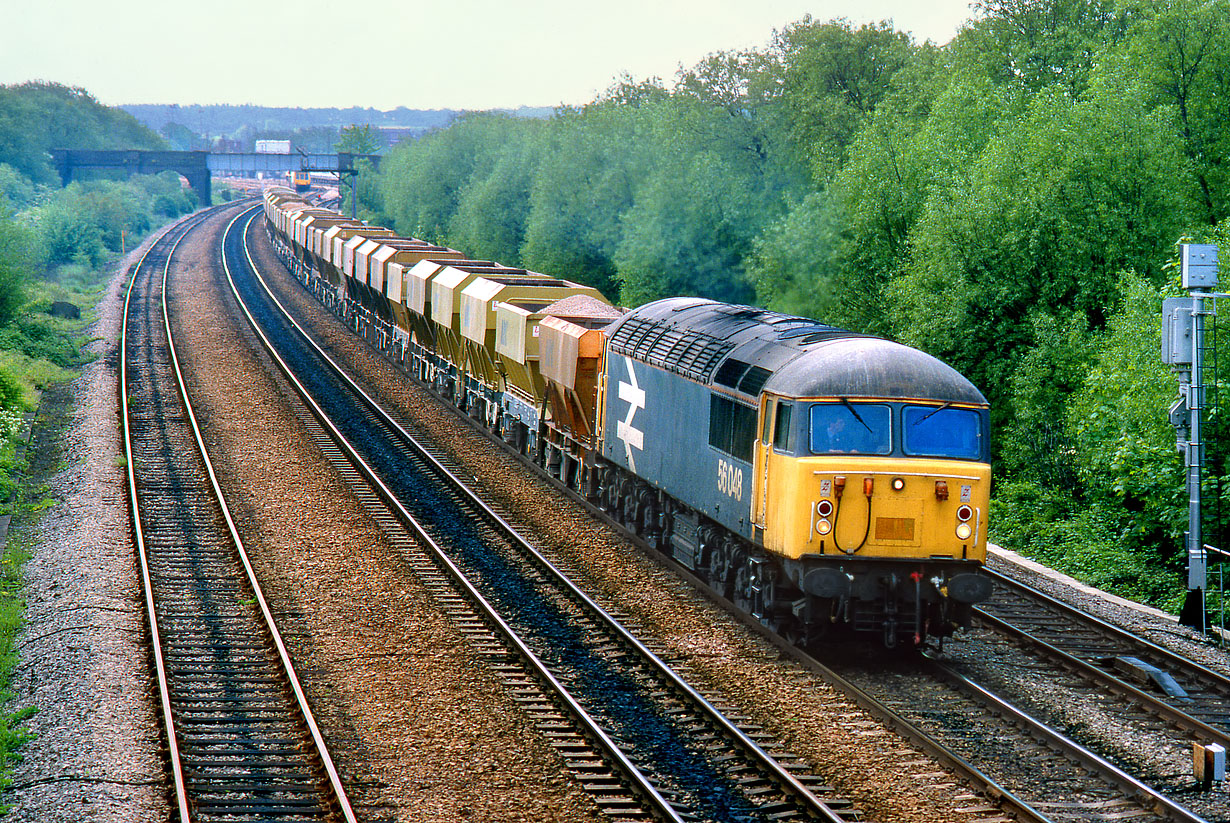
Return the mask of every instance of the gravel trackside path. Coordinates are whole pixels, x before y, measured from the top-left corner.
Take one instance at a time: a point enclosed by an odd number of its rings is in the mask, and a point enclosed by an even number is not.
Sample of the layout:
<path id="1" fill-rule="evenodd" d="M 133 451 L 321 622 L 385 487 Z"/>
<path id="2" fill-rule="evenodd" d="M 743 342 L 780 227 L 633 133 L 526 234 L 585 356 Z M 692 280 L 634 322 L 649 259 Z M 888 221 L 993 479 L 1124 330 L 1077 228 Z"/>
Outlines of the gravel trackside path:
<path id="1" fill-rule="evenodd" d="M 26 626 L 17 640 L 18 667 L 8 712 L 32 705 L 39 710 L 25 725 L 38 737 L 23 748 L 10 789 L 1 800 L 14 806 L 6 820 L 27 823 L 156 821 L 169 815 L 163 787 L 157 708 L 151 700 L 151 674 L 146 662 L 144 619 L 131 539 L 124 478 L 117 383 L 125 274 L 152 239 L 121 262 L 99 303 L 97 319 L 89 334 L 97 339 L 87 347 L 98 358 L 86 366 L 77 381 L 48 390 L 34 428 L 32 463 L 45 469 L 31 481 L 47 483 L 45 495 L 56 503 L 32 520 L 15 519 L 9 540 L 22 542 L 31 556 L 25 567 Z"/>

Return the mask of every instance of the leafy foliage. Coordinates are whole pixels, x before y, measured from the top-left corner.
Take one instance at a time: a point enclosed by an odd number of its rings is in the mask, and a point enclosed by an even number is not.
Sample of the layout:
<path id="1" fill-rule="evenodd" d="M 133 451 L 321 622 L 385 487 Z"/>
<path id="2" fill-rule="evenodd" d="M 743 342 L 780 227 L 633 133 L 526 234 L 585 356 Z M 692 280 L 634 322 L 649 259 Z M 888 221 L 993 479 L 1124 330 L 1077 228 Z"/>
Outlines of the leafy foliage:
<path id="1" fill-rule="evenodd" d="M 101 105 L 83 89 L 42 82 L 32 82 L 14 86 L 0 86 L 0 163 L 8 164 L 35 183 L 50 184 L 57 180 L 46 151 L 53 148 L 76 149 L 158 149 L 164 146 L 162 139 L 124 111 Z"/>
<path id="2" fill-rule="evenodd" d="M 447 242 L 450 222 L 457 210 L 462 190 L 473 176 L 488 173 L 494 162 L 494 153 L 504 143 L 502 121 L 509 119 L 499 115 L 471 114 L 461 118 L 448 130 L 435 133 L 413 144 L 412 149 L 394 150 L 382 163 L 382 194 L 384 209 L 401 232 L 435 242 Z"/>
<path id="3" fill-rule="evenodd" d="M 775 46 L 781 53 L 783 101 L 787 109 L 791 136 L 805 156 L 817 181 L 827 181 L 842 164 L 848 147 L 880 103 L 890 92 L 894 75 L 909 63 L 916 49 L 908 34 L 894 30 L 888 21 L 854 29 L 846 19 L 817 23 L 809 17 L 785 28 L 775 37 Z"/>

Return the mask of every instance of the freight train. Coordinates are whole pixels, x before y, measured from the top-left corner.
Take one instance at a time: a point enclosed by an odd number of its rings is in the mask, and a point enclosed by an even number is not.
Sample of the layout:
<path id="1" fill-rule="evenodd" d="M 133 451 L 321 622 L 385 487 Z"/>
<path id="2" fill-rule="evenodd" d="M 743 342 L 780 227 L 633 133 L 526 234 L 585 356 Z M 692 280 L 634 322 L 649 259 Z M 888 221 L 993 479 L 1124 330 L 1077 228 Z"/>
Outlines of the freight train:
<path id="1" fill-rule="evenodd" d="M 982 573 L 987 543 L 989 406 L 983 394 L 958 372 L 928 354 L 898 343 L 759 308 L 680 296 L 626 310 L 612 306 L 596 290 L 567 280 L 485 261 L 312 206 L 291 190 L 271 189 L 263 197 L 269 235 L 281 259 L 305 285 L 411 373 L 526 459 L 699 577 L 722 596 L 796 643 L 871 631 L 887 645 L 917 645 L 968 624 L 972 605 L 990 597 L 991 581 Z"/>

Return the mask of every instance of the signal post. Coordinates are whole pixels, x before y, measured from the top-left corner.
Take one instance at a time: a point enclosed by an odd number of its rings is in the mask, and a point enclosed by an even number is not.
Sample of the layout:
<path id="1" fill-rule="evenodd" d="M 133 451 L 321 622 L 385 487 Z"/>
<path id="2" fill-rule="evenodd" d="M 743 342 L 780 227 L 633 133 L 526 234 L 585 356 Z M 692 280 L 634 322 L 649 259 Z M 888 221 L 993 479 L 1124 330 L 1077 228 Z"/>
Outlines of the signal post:
<path id="1" fill-rule="evenodd" d="M 1207 556 L 1202 533 L 1202 476 L 1205 450 L 1201 426 L 1205 406 L 1204 357 L 1205 319 L 1216 314 L 1215 300 L 1218 281 L 1217 246 L 1186 244 L 1182 246 L 1182 287 L 1190 292 L 1188 297 L 1165 299 L 1163 309 L 1162 358 L 1178 375 L 1180 397 L 1170 408 L 1169 419 L 1176 430 L 1178 450 L 1184 454 L 1189 505 L 1189 525 L 1185 542 L 1187 561 L 1187 594 L 1180 616 L 1180 622 L 1203 632 L 1208 628 L 1205 598 L 1207 586 Z"/>

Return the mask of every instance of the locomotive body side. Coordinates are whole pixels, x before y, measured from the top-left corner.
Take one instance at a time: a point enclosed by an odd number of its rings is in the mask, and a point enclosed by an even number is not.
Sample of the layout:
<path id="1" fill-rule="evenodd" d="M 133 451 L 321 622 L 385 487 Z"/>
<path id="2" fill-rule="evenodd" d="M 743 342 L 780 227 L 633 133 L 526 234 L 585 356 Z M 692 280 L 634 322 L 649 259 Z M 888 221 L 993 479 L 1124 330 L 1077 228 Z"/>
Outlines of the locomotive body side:
<path id="1" fill-rule="evenodd" d="M 706 386 L 680 375 L 608 350 L 606 363 L 601 454 L 606 460 L 638 477 L 747 540 L 752 538 L 751 509 L 752 471 L 750 442 L 738 455 L 711 445 L 710 429 L 723 423 L 711 421 L 712 392 Z M 751 424 L 745 427 L 750 435 L 755 428 L 756 408 L 732 401 L 733 415 Z"/>

